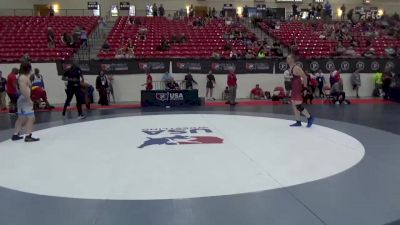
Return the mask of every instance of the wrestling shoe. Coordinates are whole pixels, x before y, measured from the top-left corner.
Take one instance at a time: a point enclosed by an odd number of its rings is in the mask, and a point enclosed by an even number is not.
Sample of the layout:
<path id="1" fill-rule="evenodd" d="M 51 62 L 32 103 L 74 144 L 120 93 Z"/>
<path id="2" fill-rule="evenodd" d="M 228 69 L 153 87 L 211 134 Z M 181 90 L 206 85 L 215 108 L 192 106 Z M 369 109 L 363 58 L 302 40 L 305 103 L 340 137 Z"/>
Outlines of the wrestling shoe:
<path id="1" fill-rule="evenodd" d="M 17 141 L 23 139 L 23 137 L 19 134 L 14 134 L 11 139 L 13 141 Z"/>
<path id="2" fill-rule="evenodd" d="M 302 125 L 301 121 L 296 121 L 296 123 L 290 125 L 290 127 L 301 127 Z"/>
<path id="3" fill-rule="evenodd" d="M 307 126 L 308 128 L 312 126 L 314 122 L 315 118 L 311 116 L 312 117 L 308 118 Z"/>
<path id="4" fill-rule="evenodd" d="M 32 134 L 25 136 L 25 142 L 34 142 L 41 141 L 39 140 L 41 139 L 32 137 Z"/>
<path id="5" fill-rule="evenodd" d="M 79 114 L 78 119 L 82 119 L 81 120 L 86 118 L 86 116 L 84 115 L 80 115 Z"/>

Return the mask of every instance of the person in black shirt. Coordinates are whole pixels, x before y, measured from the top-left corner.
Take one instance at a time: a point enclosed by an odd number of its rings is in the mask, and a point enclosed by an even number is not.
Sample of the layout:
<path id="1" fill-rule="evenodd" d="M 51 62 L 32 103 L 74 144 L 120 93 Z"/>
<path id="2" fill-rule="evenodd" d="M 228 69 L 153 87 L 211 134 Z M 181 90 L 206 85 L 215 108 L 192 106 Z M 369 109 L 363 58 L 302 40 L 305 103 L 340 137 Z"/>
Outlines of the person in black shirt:
<path id="1" fill-rule="evenodd" d="M 6 87 L 7 81 L 2 75 L 2 71 L 0 71 L 0 110 L 5 110 L 6 108 Z"/>
<path id="2" fill-rule="evenodd" d="M 209 97 L 209 99 L 214 100 L 216 99 L 214 98 L 213 97 L 213 90 L 216 83 L 215 76 L 213 75 L 211 70 L 210 70 L 207 76 L 206 91 L 206 98 Z"/>
<path id="3" fill-rule="evenodd" d="M 109 105 L 107 91 L 109 87 L 108 81 L 104 70 L 100 70 L 99 74 L 96 79 L 96 88 L 99 94 L 99 99 L 98 104 L 103 105 Z"/>
<path id="4" fill-rule="evenodd" d="M 187 76 L 186 74 L 184 80 L 186 87 L 187 90 L 192 90 L 193 88 L 193 83 L 197 84 L 198 83 L 194 80 L 192 75 L 191 72 L 188 72 Z"/>
<path id="5" fill-rule="evenodd" d="M 69 106 L 72 99 L 75 94 L 79 116 L 80 119 L 84 119 L 85 117 L 82 112 L 82 106 L 83 98 L 81 90 L 81 84 L 84 80 L 81 69 L 76 65 L 72 65 L 63 75 L 62 80 L 67 81 L 66 91 L 67 97 L 66 101 L 65 102 L 63 110 L 62 115 L 65 116 L 67 107 Z"/>

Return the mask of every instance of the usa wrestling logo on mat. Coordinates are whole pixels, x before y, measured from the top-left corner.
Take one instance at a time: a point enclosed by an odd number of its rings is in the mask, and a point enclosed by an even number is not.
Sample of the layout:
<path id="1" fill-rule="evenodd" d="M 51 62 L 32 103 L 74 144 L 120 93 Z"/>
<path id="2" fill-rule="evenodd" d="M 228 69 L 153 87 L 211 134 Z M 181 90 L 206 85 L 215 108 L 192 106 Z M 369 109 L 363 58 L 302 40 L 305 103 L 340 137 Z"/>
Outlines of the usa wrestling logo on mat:
<path id="1" fill-rule="evenodd" d="M 214 132 L 210 128 L 206 127 L 181 127 L 179 128 L 165 128 L 147 129 L 143 129 L 142 132 L 149 135 L 142 145 L 138 146 L 138 148 L 144 148 L 149 146 L 158 145 L 177 145 L 200 144 L 222 144 L 224 139 L 214 136 L 209 136 Z"/>

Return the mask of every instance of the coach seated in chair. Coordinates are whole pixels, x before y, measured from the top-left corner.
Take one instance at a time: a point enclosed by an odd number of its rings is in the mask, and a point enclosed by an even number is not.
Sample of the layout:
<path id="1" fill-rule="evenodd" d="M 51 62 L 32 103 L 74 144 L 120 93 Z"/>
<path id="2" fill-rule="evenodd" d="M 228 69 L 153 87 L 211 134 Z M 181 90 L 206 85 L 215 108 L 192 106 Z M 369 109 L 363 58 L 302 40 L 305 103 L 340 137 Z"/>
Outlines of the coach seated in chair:
<path id="1" fill-rule="evenodd" d="M 347 100 L 346 99 L 346 95 L 344 91 L 343 90 L 343 80 L 341 79 L 339 79 L 339 81 L 332 85 L 331 90 L 330 96 L 334 97 L 334 103 L 337 104 L 341 104 L 343 103 L 347 104 L 351 103 Z"/>
<path id="2" fill-rule="evenodd" d="M 168 80 L 166 83 L 166 90 L 180 90 L 179 84 L 172 78 L 173 79 Z"/>
<path id="3" fill-rule="evenodd" d="M 258 100 L 265 99 L 265 95 L 263 90 L 261 89 L 263 88 L 260 88 L 259 84 L 255 84 L 257 85 L 251 90 L 250 94 L 250 98 L 254 100 Z"/>

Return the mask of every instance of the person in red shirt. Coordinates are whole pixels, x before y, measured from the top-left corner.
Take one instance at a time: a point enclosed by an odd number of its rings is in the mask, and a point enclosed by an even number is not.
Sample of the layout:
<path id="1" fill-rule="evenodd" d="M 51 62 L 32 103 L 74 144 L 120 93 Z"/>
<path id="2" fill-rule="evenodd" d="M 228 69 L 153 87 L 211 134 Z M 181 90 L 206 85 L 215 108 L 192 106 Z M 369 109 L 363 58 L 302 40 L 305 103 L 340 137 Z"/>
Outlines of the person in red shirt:
<path id="1" fill-rule="evenodd" d="M 18 91 L 17 90 L 17 75 L 19 72 L 20 71 L 16 68 L 13 68 L 10 74 L 8 75 L 7 79 L 7 83 L 6 90 L 7 88 L 7 93 L 10 99 L 9 113 L 16 113 L 17 111 L 17 102 L 19 95 Z"/>
<path id="2" fill-rule="evenodd" d="M 146 85 L 146 90 L 152 90 L 153 88 L 153 83 L 151 74 L 148 72 L 147 73 L 146 82 L 145 87 Z"/>
<path id="3" fill-rule="evenodd" d="M 260 100 L 260 99 L 264 99 L 265 97 L 263 90 L 260 88 L 259 84 L 256 84 L 255 89 L 254 87 L 251 91 L 251 99 Z"/>
<path id="4" fill-rule="evenodd" d="M 226 104 L 234 105 L 238 104 L 236 102 L 236 95 L 237 83 L 237 79 L 236 74 L 235 74 L 233 69 L 232 68 L 229 72 L 227 79 L 227 83 L 229 90 L 229 98 Z"/>

